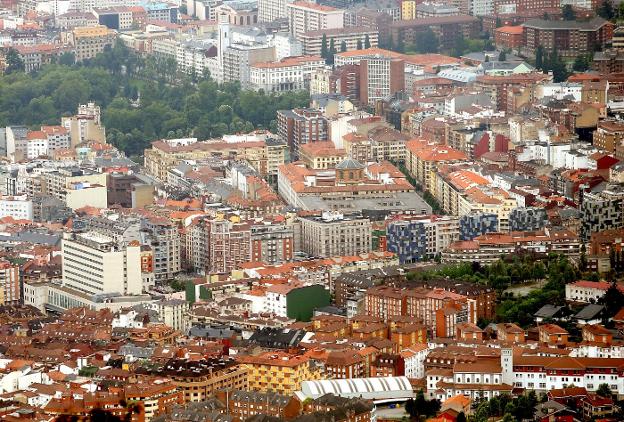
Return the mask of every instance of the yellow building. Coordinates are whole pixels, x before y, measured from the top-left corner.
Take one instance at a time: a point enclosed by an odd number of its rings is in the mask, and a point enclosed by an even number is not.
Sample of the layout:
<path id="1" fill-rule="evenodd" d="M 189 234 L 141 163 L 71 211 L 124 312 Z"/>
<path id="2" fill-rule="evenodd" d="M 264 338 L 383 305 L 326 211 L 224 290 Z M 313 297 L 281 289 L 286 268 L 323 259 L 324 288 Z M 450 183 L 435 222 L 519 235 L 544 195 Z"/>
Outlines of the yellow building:
<path id="1" fill-rule="evenodd" d="M 300 160 L 304 162 L 309 168 L 316 169 L 322 169 L 335 168 L 340 163 L 346 159 L 347 155 L 345 149 L 336 149 L 332 142 L 312 142 L 300 146 L 299 148 Z"/>
<path id="2" fill-rule="evenodd" d="M 416 19 L 417 13 L 416 9 L 418 2 L 415 0 L 402 0 L 401 3 L 401 20 L 411 20 Z"/>
<path id="3" fill-rule="evenodd" d="M 270 391 L 286 395 L 291 395 L 296 391 L 300 390 L 301 382 L 309 380 L 317 380 L 322 378 L 323 372 L 312 364 L 309 357 L 300 355 L 293 355 L 283 352 L 269 352 L 256 356 L 243 356 L 238 360 L 249 368 L 248 378 L 250 390 L 265 392 Z"/>
<path id="4" fill-rule="evenodd" d="M 106 46 L 111 46 L 114 42 L 116 38 L 116 32 L 102 25 L 92 27 L 79 27 L 69 32 L 63 33 L 62 36 L 64 42 L 73 46 L 75 51 L 75 57 L 78 62 L 87 59 L 93 58 L 98 54 L 102 52 Z"/>
<path id="5" fill-rule="evenodd" d="M 510 212 L 518 206 L 516 199 L 503 189 L 491 187 L 489 180 L 472 171 L 464 169 L 457 169 L 448 173 L 444 172 L 432 171 L 430 178 L 431 192 L 444 210 L 453 215 L 465 215 L 475 212 L 492 213 L 497 215 L 499 224 L 499 231 L 507 231 Z"/>
<path id="6" fill-rule="evenodd" d="M 433 191 L 434 189 L 430 181 L 432 178 L 431 174 L 441 165 L 451 163 L 466 161 L 467 157 L 464 153 L 456 150 L 448 146 L 435 144 L 427 141 L 417 140 L 413 140 L 406 143 L 406 166 L 411 175 L 419 181 L 426 190 Z"/>

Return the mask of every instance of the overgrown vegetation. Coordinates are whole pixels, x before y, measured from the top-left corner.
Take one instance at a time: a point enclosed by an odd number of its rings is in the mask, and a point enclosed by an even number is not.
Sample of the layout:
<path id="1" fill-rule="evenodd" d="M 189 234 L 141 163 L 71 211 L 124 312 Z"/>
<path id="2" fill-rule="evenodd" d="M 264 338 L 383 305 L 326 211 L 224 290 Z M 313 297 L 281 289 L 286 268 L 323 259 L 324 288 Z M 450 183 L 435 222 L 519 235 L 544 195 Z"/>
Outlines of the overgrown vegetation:
<path id="1" fill-rule="evenodd" d="M 497 421 L 502 417 L 504 421 L 512 421 L 533 420 L 534 407 L 538 404 L 538 398 L 535 391 L 529 391 L 527 394 L 512 398 L 508 395 L 504 394 L 478 403 L 471 421 L 476 422 L 484 422 L 489 420 L 494 417 Z"/>
<path id="2" fill-rule="evenodd" d="M 224 134 L 250 131 L 256 128 L 276 130 L 276 110 L 308 106 L 310 96 L 305 90 L 273 94 L 241 89 L 239 82 L 218 84 L 207 75 L 179 75 L 174 61 L 139 57 L 120 42 L 91 60 L 80 64 L 50 64 L 35 72 L 26 74 L 18 69 L 0 77 L 0 125 L 26 125 L 34 128 L 43 124 L 59 124 L 61 116 L 74 114 L 78 105 L 93 100 L 101 107 L 109 141 L 129 155 L 141 154 L 152 140 L 170 137 L 193 136 L 202 139 L 220 136 Z M 69 57 L 61 61 L 66 63 L 74 61 Z M 13 60 L 14 66 L 20 66 Z"/>
<path id="3" fill-rule="evenodd" d="M 555 305 L 565 303 L 565 284 L 578 280 L 580 275 L 576 267 L 564 256 L 552 254 L 540 261 L 530 254 L 521 259 L 519 256 L 510 257 L 506 260 L 500 260 L 491 265 L 483 266 L 476 262 L 450 265 L 435 269 L 414 271 L 407 275 L 408 280 L 413 281 L 446 278 L 481 284 L 489 286 L 496 290 L 501 301 L 497 309 L 496 321 L 513 321 L 523 326 L 530 326 L 534 320 L 534 313 L 547 303 Z M 546 279 L 544 286 L 531 291 L 526 296 L 516 297 L 502 293 L 510 286 Z"/>

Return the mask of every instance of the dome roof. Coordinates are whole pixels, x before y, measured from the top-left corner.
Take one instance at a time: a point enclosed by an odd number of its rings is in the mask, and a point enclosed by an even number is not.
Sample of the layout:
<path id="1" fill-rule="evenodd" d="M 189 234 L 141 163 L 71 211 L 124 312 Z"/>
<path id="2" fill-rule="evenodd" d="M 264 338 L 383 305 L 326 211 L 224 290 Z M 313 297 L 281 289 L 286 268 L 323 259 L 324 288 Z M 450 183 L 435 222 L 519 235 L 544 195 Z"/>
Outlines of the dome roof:
<path id="1" fill-rule="evenodd" d="M 349 158 L 343 161 L 336 166 L 336 169 L 340 170 L 351 169 L 361 169 L 365 168 L 365 166 L 359 162 L 353 159 Z"/>

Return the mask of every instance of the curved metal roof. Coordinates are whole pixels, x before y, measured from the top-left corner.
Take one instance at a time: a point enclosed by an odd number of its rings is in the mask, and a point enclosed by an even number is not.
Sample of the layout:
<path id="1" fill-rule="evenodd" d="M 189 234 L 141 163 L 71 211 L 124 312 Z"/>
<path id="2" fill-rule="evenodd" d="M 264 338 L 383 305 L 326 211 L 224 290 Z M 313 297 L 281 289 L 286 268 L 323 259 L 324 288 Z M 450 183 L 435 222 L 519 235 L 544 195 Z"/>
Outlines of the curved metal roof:
<path id="1" fill-rule="evenodd" d="M 316 398 L 329 393 L 344 397 L 360 397 L 372 399 L 375 398 L 384 398 L 390 393 L 393 397 L 413 396 L 413 389 L 407 377 L 402 376 L 400 377 L 353 378 L 351 379 L 338 379 L 310 381 L 303 381 L 301 384 L 301 391 L 307 397 Z"/>

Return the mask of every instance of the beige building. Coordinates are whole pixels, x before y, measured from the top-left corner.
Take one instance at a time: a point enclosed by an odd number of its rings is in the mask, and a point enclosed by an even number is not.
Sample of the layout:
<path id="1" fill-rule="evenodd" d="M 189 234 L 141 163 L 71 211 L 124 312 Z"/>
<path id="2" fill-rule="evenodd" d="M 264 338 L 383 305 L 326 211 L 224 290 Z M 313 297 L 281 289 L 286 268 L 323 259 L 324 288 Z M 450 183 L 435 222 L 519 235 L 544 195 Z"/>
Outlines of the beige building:
<path id="1" fill-rule="evenodd" d="M 106 185 L 93 184 L 78 182 L 68 186 L 64 193 L 64 200 L 67 206 L 73 210 L 76 210 L 87 206 L 104 209 L 108 207 L 107 190 Z"/>
<path id="2" fill-rule="evenodd" d="M 430 192 L 439 202 L 443 209 L 452 215 L 467 215 L 473 212 L 480 212 L 498 215 L 499 231 L 509 231 L 509 216 L 512 210 L 518 206 L 517 200 L 504 190 L 490 186 L 491 182 L 473 171 L 462 169 L 458 169 L 454 171 L 440 173 L 436 171 L 431 173 Z"/>
<path id="3" fill-rule="evenodd" d="M 69 233 L 64 235 L 61 248 L 62 264 L 62 282 L 64 287 L 89 295 L 108 293 L 119 293 L 123 295 L 142 294 L 141 254 L 139 242 L 125 246 L 119 245 L 110 237 L 94 232 L 85 233 Z"/>
<path id="4" fill-rule="evenodd" d="M 305 1 L 297 1 L 286 4 L 290 33 L 296 38 L 300 40 L 302 35 L 309 31 L 314 31 L 331 29 L 344 27 L 344 10 L 338 9 L 332 7 Z"/>
<path id="5" fill-rule="evenodd" d="M 312 364 L 311 360 L 307 356 L 297 355 L 291 355 L 286 352 L 268 352 L 258 356 L 244 356 L 239 359 L 242 364 L 249 368 L 249 389 L 253 391 L 259 391 L 263 392 L 272 391 L 281 394 L 290 395 L 301 389 L 301 382 L 320 379 L 324 374 L 319 368 Z"/>
<path id="6" fill-rule="evenodd" d="M 90 102 L 91 103 L 79 105 L 77 114 L 70 117 L 62 117 L 62 126 L 69 131 L 72 149 L 79 144 L 85 142 L 94 142 L 106 144 L 106 135 L 104 126 L 101 123 L 101 108 L 94 103 Z"/>
<path id="7" fill-rule="evenodd" d="M 114 42 L 116 38 L 116 32 L 102 25 L 92 27 L 80 27 L 68 32 L 64 33 L 62 37 L 64 42 L 74 47 L 76 61 L 79 62 L 83 60 L 93 58 L 99 53 L 103 51 L 106 46 L 111 46 Z"/>
<path id="8" fill-rule="evenodd" d="M 333 72 L 331 68 L 318 68 L 311 73 L 310 80 L 310 95 L 321 94 L 328 94 L 332 92 L 331 87 L 332 86 L 331 77 Z"/>
<path id="9" fill-rule="evenodd" d="M 38 190 L 29 193 L 33 194 L 37 192 L 52 196 L 65 201 L 67 191 L 75 188 L 78 184 L 107 186 L 108 175 L 74 168 L 64 168 L 53 172 L 45 173 L 41 176 L 39 185 L 33 183 L 33 188 Z"/>
<path id="10" fill-rule="evenodd" d="M 300 160 L 304 162 L 309 168 L 316 169 L 325 169 L 334 168 L 341 162 L 345 160 L 346 156 L 346 151 L 343 149 L 336 149 L 332 142 L 315 142 L 302 145 L 299 150 L 300 156 Z"/>
<path id="11" fill-rule="evenodd" d="M 300 34 L 299 38 L 303 45 L 303 53 L 307 55 L 320 55 L 322 48 L 322 40 L 324 35 L 327 41 L 327 48 L 329 48 L 332 40 L 333 40 L 336 51 L 341 51 L 343 42 L 345 43 L 346 51 L 353 51 L 358 50 L 358 44 L 361 50 L 368 39 L 371 47 L 377 47 L 379 32 L 375 29 L 364 27 L 358 27 L 354 26 L 350 27 L 329 29 L 325 29 L 310 31 Z"/>
<path id="12" fill-rule="evenodd" d="M 278 169 L 284 162 L 286 146 L 284 143 L 270 139 L 245 142 L 226 142 L 219 140 L 212 140 L 198 143 L 196 139 L 180 139 L 176 140 L 161 140 L 152 143 L 152 148 L 145 151 L 145 166 L 148 173 L 162 181 L 166 181 L 169 170 L 175 167 L 183 160 L 200 160 L 217 155 L 225 158 L 246 160 L 259 172 L 261 176 L 276 177 Z"/>
<path id="13" fill-rule="evenodd" d="M 325 212 L 319 217 L 300 217 L 299 222 L 300 226 L 301 250 L 313 256 L 318 257 L 350 256 L 370 252 L 372 248 L 372 224 L 369 219 L 356 215 L 351 216 L 338 213 Z"/>

